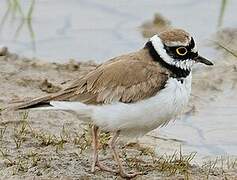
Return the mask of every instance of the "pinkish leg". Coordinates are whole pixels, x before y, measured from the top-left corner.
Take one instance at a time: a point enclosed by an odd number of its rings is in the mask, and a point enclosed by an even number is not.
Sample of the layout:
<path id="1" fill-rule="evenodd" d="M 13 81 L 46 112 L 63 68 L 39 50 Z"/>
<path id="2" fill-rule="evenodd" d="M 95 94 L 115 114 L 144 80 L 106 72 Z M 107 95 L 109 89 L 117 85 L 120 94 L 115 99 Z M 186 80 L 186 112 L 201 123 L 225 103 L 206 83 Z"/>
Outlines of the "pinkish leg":
<path id="1" fill-rule="evenodd" d="M 95 167 L 97 166 L 102 170 L 110 172 L 117 173 L 117 171 L 116 170 L 112 170 L 112 169 L 104 165 L 103 165 L 99 162 L 98 153 L 98 132 L 99 134 L 98 130 L 99 128 L 97 126 L 93 125 L 92 128 L 92 147 L 93 145 L 92 161 L 91 172 L 95 173 Z"/>
<path id="2" fill-rule="evenodd" d="M 93 172 L 95 172 L 95 167 L 98 160 L 98 148 L 97 150 L 98 146 L 98 127 L 94 125 L 92 127 L 92 146 L 93 150 L 92 157 L 92 161 L 91 172 L 95 173 Z"/>
<path id="3" fill-rule="evenodd" d="M 127 173 L 125 172 L 124 168 L 123 168 L 120 160 L 119 155 L 116 149 L 116 143 L 118 139 L 120 133 L 118 130 L 113 137 L 110 142 L 110 144 L 109 144 L 114 156 L 114 158 L 118 165 L 119 171 L 120 176 L 124 178 L 132 178 L 138 175 L 140 175 L 145 174 L 141 172 Z"/>

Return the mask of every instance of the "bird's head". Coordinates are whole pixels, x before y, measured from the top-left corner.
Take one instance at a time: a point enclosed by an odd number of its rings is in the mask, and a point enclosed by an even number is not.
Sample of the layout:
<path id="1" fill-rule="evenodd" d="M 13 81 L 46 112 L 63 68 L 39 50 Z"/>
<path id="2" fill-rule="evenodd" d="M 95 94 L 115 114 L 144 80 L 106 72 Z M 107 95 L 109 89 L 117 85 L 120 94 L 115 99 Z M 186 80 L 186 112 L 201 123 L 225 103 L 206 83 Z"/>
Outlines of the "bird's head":
<path id="1" fill-rule="evenodd" d="M 187 71 L 191 71 L 193 64 L 198 63 L 203 63 L 207 65 L 213 65 L 213 63 L 205 58 L 199 55 L 198 52 L 194 39 L 185 31 L 181 29 L 171 29 L 165 31 L 150 38 L 149 42 L 146 44 L 149 45 L 155 52 L 157 57 L 158 56 L 165 63 L 176 68 L 181 69 Z"/>

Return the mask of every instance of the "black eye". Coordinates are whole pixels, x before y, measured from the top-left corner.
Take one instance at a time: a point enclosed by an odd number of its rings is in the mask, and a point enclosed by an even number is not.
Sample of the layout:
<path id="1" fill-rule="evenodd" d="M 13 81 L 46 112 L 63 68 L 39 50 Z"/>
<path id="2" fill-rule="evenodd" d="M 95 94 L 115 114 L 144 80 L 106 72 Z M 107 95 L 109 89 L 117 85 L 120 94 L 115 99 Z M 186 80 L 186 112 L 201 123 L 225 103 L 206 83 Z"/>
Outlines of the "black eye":
<path id="1" fill-rule="evenodd" d="M 187 54 L 188 50 L 184 47 L 180 47 L 176 48 L 176 53 L 181 56 L 183 56 Z"/>

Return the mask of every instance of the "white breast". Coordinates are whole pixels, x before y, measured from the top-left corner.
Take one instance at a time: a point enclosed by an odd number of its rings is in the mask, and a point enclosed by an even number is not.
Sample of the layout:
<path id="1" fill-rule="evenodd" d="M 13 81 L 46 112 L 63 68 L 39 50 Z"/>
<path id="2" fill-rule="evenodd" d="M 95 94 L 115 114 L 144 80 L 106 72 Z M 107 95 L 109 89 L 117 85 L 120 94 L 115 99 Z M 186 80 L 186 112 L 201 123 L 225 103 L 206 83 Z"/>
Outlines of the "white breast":
<path id="1" fill-rule="evenodd" d="M 174 78 L 170 78 L 167 83 L 164 89 L 163 89 L 154 96 L 148 99 L 143 100 L 135 103 L 128 104 L 122 103 L 118 103 L 110 105 L 93 106 L 92 114 L 92 119 L 94 123 L 103 129 L 110 131 L 121 130 L 121 133 L 126 135 L 133 136 L 138 136 L 143 135 L 148 132 L 160 126 L 166 125 L 169 121 L 182 112 L 183 108 L 187 105 L 188 101 L 191 91 L 191 74 L 181 82 Z"/>

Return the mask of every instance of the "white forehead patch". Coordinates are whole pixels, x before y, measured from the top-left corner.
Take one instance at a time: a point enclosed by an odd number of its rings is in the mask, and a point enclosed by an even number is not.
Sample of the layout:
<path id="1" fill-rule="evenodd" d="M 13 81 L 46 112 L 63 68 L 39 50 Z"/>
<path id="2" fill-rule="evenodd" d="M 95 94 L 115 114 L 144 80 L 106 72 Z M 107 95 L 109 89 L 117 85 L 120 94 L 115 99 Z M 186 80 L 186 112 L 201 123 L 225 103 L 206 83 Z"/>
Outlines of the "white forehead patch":
<path id="1" fill-rule="evenodd" d="M 179 68 L 186 70 L 191 70 L 192 67 L 195 62 L 194 61 L 190 59 L 184 60 L 176 60 L 170 57 L 167 53 L 164 47 L 164 45 L 162 41 L 161 40 L 158 35 L 154 35 L 154 36 L 150 38 L 150 42 L 151 41 L 154 48 L 161 58 L 167 63 L 171 65 L 173 65 Z M 196 46 L 194 49 L 193 47 L 193 52 L 196 51 Z"/>
<path id="2" fill-rule="evenodd" d="M 167 53 L 165 49 L 164 48 L 163 42 L 161 40 L 158 36 L 159 35 L 154 35 L 154 36 L 150 38 L 150 42 L 151 41 L 153 46 L 156 51 L 160 56 L 163 60 L 169 64 L 172 64 L 173 60 Z"/>

